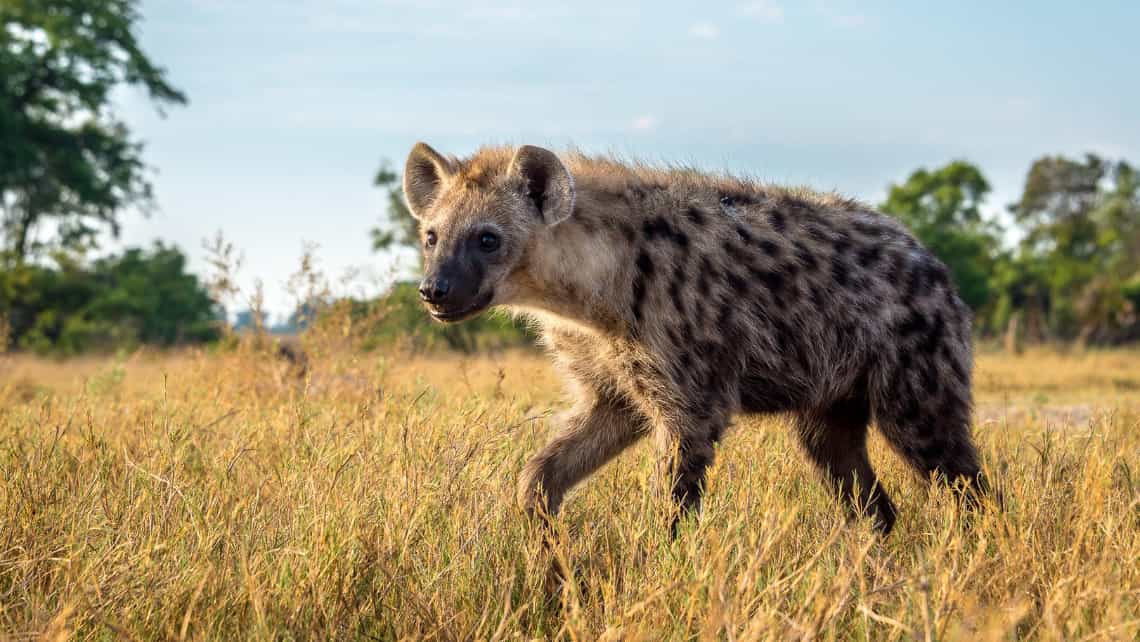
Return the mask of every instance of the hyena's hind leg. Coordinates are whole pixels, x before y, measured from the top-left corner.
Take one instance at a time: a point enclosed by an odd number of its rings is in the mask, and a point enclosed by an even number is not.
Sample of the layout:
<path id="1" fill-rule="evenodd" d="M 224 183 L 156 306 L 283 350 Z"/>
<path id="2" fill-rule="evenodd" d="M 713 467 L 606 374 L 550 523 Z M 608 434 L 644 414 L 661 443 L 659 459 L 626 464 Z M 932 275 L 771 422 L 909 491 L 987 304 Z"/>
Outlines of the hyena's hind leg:
<path id="1" fill-rule="evenodd" d="M 870 413 L 868 399 L 862 394 L 836 403 L 826 409 L 800 413 L 794 417 L 795 431 L 801 445 L 808 457 L 852 515 L 862 514 L 873 519 L 875 528 L 885 535 L 892 531 L 898 512 L 886 492 L 882 489 L 868 457 L 866 442 Z"/>
<path id="2" fill-rule="evenodd" d="M 625 400 L 608 396 L 599 396 L 570 411 L 558 433 L 527 463 L 519 480 L 518 501 L 527 512 L 533 514 L 543 511 L 551 517 L 556 514 L 567 491 L 645 435 L 647 429 L 644 417 Z"/>
<path id="3" fill-rule="evenodd" d="M 875 411 L 876 424 L 891 447 L 904 458 L 917 475 L 925 479 L 933 478 L 962 492 L 968 507 L 979 508 L 982 497 L 992 493 L 981 467 L 980 458 L 970 433 L 971 409 L 969 388 L 944 379 L 936 379 L 937 372 L 931 365 L 929 371 L 920 370 L 895 377 L 893 387 L 877 401 Z"/>

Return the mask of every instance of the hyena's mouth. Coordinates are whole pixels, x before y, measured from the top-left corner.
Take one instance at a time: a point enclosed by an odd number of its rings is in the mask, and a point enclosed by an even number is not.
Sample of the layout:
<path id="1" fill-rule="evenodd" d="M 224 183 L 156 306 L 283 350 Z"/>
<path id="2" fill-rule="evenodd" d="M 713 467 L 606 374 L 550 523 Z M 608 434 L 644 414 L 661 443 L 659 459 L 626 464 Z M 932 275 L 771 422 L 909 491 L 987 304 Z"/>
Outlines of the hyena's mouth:
<path id="1" fill-rule="evenodd" d="M 481 312 L 489 306 L 493 298 L 494 294 L 493 290 L 489 290 L 486 294 L 481 295 L 470 305 L 463 308 L 452 309 L 437 307 L 429 307 L 429 312 L 434 319 L 449 323 L 458 322 L 474 316 Z"/>

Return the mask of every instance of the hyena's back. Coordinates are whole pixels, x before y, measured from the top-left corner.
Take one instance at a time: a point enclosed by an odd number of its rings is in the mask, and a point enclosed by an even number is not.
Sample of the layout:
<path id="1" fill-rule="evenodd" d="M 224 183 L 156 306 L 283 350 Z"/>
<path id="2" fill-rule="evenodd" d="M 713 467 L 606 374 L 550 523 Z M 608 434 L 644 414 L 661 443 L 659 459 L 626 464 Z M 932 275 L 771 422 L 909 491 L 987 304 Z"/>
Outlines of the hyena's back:
<path id="1" fill-rule="evenodd" d="M 834 203 L 789 195 L 771 201 L 761 192 L 752 204 L 741 204 L 742 196 L 720 203 L 735 236 L 721 232 L 727 272 L 742 264 L 750 279 L 745 281 L 746 296 L 735 299 L 738 311 L 752 316 L 751 323 L 722 323 L 711 326 L 725 344 L 744 346 L 746 362 L 740 388 L 742 410 L 755 412 L 796 411 L 815 418 L 837 408 L 852 415 L 873 417 L 892 445 L 925 476 L 946 459 L 959 459 L 968 467 L 976 464 L 967 436 L 971 405 L 971 369 L 970 312 L 957 295 L 947 268 L 894 220 L 849 202 Z M 737 279 L 726 272 L 725 283 Z"/>
<path id="2" fill-rule="evenodd" d="M 739 409 L 748 412 L 793 412 L 801 444 L 811 459 L 838 486 L 875 483 L 865 451 L 865 430 L 873 418 L 891 446 L 923 477 L 936 473 L 948 479 L 968 478 L 980 484 L 978 460 L 969 436 L 971 347 L 969 311 L 957 295 L 947 268 L 896 221 L 851 201 L 804 192 L 764 189 L 730 180 L 711 180 L 684 174 L 657 190 L 634 180 L 622 198 L 630 205 L 637 266 L 652 266 L 639 291 L 635 274 L 633 302 L 641 335 L 659 343 L 680 390 L 689 395 L 692 407 L 717 404 L 706 388 L 717 386 L 718 374 L 738 372 Z M 865 494 L 862 499 L 887 530 L 894 521 L 894 509 L 884 493 Z"/>

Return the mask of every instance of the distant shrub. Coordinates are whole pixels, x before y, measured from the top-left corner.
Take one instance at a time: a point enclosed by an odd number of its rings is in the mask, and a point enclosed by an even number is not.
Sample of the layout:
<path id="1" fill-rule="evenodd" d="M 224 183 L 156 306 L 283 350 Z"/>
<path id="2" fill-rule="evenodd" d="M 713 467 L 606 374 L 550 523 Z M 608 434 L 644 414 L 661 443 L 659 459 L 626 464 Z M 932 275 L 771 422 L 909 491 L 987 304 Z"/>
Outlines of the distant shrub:
<path id="1" fill-rule="evenodd" d="M 179 249 L 159 243 L 149 250 L 135 248 L 87 263 L 67 254 L 54 257 L 54 265 L 19 264 L 0 270 L 0 316 L 7 320 L 6 345 L 44 353 L 72 354 L 93 349 L 109 350 L 147 344 L 164 346 L 209 341 L 219 337 L 219 309 L 197 277 L 186 272 L 186 258 Z"/>
<path id="2" fill-rule="evenodd" d="M 318 336 L 352 335 L 363 349 L 369 350 L 383 347 L 405 349 L 415 352 L 449 350 L 470 353 L 533 345 L 536 337 L 532 330 L 521 323 L 514 322 L 504 313 L 491 311 L 459 324 L 444 324 L 434 321 L 425 310 L 414 282 L 397 282 L 384 296 L 368 300 L 340 299 L 325 305 L 305 304 L 306 314 L 296 316 L 312 318 L 311 322 L 300 322 L 301 326 L 308 326 L 307 333 L 313 341 Z"/>

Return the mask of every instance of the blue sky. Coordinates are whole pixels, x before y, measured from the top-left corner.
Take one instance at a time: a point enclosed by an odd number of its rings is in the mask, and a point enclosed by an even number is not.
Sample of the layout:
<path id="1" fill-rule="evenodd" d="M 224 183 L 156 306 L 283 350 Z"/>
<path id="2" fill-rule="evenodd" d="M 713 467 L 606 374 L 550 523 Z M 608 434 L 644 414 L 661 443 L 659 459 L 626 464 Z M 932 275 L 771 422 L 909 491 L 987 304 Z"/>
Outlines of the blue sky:
<path id="1" fill-rule="evenodd" d="M 150 219 L 128 216 L 121 244 L 140 244 L 159 238 L 182 245 L 203 271 L 201 242 L 220 230 L 244 253 L 243 284 L 262 279 L 270 308 L 280 315 L 293 305 L 284 284 L 298 264 L 304 242 L 315 243 L 324 268 L 335 278 L 356 267 L 356 290 L 380 288 L 400 258 L 371 254 L 368 230 L 382 214 L 384 198 L 370 183 L 381 158 L 400 166 L 410 145 L 422 138 L 443 152 L 464 154 L 488 142 L 530 143 L 689 163 L 845 192 L 875 203 L 911 170 L 963 157 L 980 165 L 995 188 L 988 207 L 994 213 L 1016 197 L 1029 163 L 1041 154 L 1095 152 L 1140 163 L 1140 49 L 1134 28 L 1140 23 L 1140 2 L 941 3 L 756 1 L 731 3 L 509 2 L 406 0 L 145 0 L 143 45 L 192 101 L 161 119 L 140 95 L 121 94 L 122 114 L 146 143 L 160 208 Z"/>

